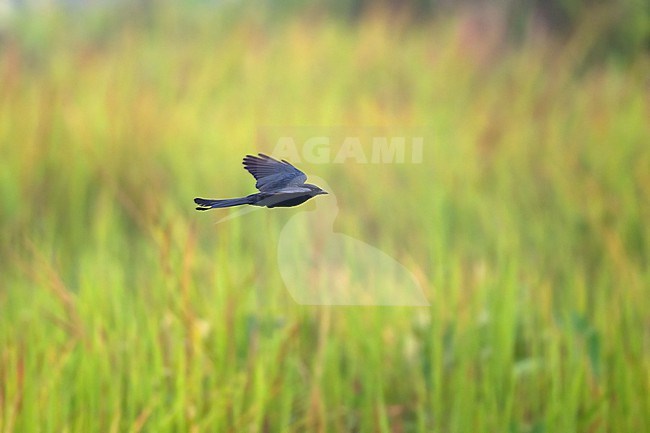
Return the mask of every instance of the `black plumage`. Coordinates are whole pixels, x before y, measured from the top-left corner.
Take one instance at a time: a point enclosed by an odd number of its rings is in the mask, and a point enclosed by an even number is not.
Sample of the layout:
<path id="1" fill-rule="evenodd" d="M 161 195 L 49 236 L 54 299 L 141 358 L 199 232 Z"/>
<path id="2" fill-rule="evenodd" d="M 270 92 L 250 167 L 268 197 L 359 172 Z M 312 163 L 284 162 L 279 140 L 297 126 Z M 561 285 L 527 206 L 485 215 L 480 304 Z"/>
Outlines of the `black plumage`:
<path id="1" fill-rule="evenodd" d="M 299 205 L 315 196 L 328 193 L 317 186 L 306 183 L 307 177 L 304 173 L 285 160 L 279 161 L 260 152 L 259 156 L 246 155 L 243 160 L 244 168 L 251 173 L 256 180 L 256 187 L 260 192 L 243 197 L 228 199 L 211 199 L 195 198 L 194 202 L 198 205 L 197 210 L 207 210 L 215 208 L 223 208 L 244 205 L 262 206 L 270 208 L 279 207 L 290 207 Z"/>

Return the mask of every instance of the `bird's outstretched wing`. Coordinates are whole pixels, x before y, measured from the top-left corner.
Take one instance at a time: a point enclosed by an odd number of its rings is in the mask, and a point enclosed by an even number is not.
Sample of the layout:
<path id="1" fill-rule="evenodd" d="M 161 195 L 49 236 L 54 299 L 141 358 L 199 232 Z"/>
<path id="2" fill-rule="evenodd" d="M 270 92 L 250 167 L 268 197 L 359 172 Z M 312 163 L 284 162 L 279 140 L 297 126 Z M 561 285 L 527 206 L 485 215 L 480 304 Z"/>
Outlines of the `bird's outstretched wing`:
<path id="1" fill-rule="evenodd" d="M 296 186 L 304 184 L 307 180 L 307 176 L 288 162 L 284 160 L 280 161 L 261 153 L 258 156 L 246 155 L 243 160 L 243 164 L 246 170 L 250 172 L 257 181 L 256 188 L 262 192 L 272 192 L 288 186 Z"/>

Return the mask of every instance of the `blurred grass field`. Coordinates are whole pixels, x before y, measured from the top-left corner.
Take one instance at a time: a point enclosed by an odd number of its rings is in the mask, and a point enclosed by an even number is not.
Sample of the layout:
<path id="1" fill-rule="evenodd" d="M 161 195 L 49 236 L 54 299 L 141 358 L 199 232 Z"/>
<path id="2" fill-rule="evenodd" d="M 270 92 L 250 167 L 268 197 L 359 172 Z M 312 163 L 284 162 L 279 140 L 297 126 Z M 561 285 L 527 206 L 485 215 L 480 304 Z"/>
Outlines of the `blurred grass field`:
<path id="1" fill-rule="evenodd" d="M 584 67 L 593 29 L 586 25 L 564 44 L 532 34 L 515 47 L 501 47 L 498 32 L 482 29 L 464 15 L 412 26 L 384 13 L 369 14 L 357 23 L 308 15 L 274 21 L 254 12 L 229 21 L 217 10 L 193 9 L 183 12 L 164 9 L 148 18 L 50 15 L 23 20 L 0 40 L 0 432 L 344 432 L 650 432 L 650 98 L 647 54 L 625 64 L 606 62 Z M 273 151 L 259 137 L 266 126 L 289 131 L 301 125 L 351 131 L 364 126 L 398 132 L 415 128 L 426 131 L 423 164 L 299 164 L 304 171 L 328 179 L 340 203 L 335 229 L 383 249 L 409 267 L 424 286 L 430 308 L 297 306 L 285 288 L 277 268 L 277 237 L 285 222 L 301 208 L 259 211 L 215 226 L 214 221 L 228 213 L 195 213 L 192 198 L 198 196 L 228 197 L 252 193 L 252 180 L 239 163 L 246 152 Z"/>

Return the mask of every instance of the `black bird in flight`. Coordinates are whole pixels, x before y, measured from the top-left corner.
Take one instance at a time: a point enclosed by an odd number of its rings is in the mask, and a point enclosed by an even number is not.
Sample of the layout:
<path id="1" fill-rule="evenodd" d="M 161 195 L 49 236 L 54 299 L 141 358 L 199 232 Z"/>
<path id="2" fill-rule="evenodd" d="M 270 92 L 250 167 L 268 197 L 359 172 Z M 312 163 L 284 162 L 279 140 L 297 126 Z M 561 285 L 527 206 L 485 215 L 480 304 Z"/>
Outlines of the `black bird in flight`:
<path id="1" fill-rule="evenodd" d="M 259 156 L 246 155 L 243 160 L 244 168 L 251 173 L 256 180 L 256 187 L 260 192 L 239 198 L 223 199 L 211 199 L 195 198 L 194 202 L 198 205 L 197 210 L 208 210 L 214 208 L 223 208 L 242 205 L 251 205 L 271 208 L 278 207 L 291 207 L 299 205 L 315 196 L 328 193 L 317 186 L 306 183 L 307 176 L 285 160 L 279 161 L 260 152 Z"/>

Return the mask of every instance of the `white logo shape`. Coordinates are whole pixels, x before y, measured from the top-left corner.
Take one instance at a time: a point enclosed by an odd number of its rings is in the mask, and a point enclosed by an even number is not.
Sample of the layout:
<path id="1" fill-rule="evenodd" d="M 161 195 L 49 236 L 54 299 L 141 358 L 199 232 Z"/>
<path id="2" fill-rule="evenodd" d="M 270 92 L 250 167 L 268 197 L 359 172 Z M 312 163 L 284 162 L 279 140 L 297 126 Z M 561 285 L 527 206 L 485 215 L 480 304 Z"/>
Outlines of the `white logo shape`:
<path id="1" fill-rule="evenodd" d="M 338 212 L 337 200 L 331 188 L 320 178 L 310 176 L 310 181 L 327 191 L 329 195 L 319 196 L 313 201 L 316 205 L 316 211 L 302 211 L 290 218 L 280 234 L 278 246 L 278 262 L 281 275 L 289 292 L 297 303 L 308 305 L 362 305 L 425 306 L 429 303 L 414 275 L 404 266 L 392 257 L 375 247 L 348 235 L 333 232 L 333 224 Z"/>

